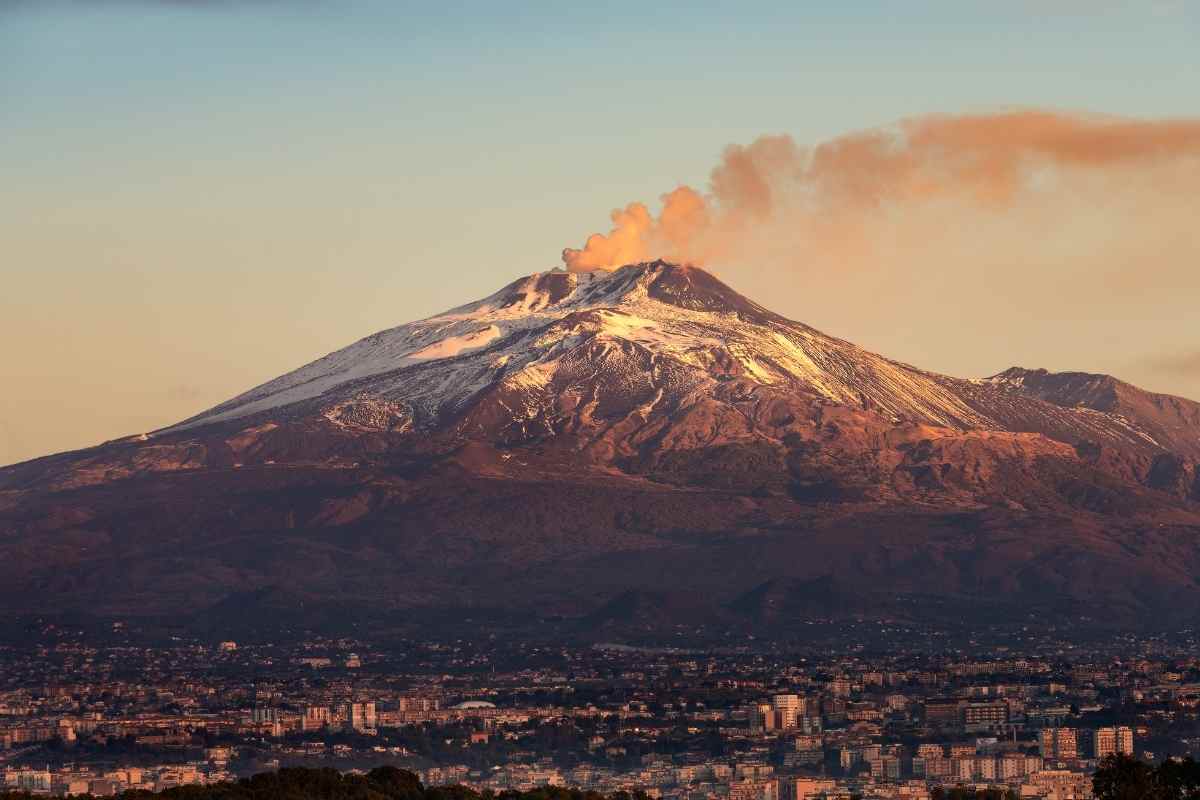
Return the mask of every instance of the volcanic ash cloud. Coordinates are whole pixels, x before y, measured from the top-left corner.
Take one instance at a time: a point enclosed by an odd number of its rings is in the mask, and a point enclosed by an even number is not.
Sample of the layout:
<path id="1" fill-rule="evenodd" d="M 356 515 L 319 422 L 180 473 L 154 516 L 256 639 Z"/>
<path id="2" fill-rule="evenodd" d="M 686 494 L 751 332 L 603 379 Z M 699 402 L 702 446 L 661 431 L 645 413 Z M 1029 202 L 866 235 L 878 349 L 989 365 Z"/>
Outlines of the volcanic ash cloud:
<path id="1" fill-rule="evenodd" d="M 610 231 L 591 235 L 582 248 L 563 250 L 563 261 L 572 271 L 587 271 L 657 258 L 686 263 L 735 265 L 751 259 L 771 265 L 797 266 L 816 257 L 850 269 L 858 259 L 903 242 L 905 226 L 913 229 L 908 236 L 942 235 L 947 226 L 988 227 L 996 217 L 1034 215 L 1033 225 L 1046 222 L 1046 209 L 1074 212 L 1084 205 L 1092 222 L 1106 228 L 1105 210 L 1116 196 L 1136 197 L 1136 203 L 1118 202 L 1121 212 L 1132 205 L 1143 220 L 1174 216 L 1182 197 L 1200 197 L 1200 120 L 1149 121 L 1031 111 L 989 115 L 931 116 L 906 120 L 887 128 L 851 134 L 813 147 L 799 146 L 789 136 L 765 136 L 746 146 L 729 146 L 712 172 L 706 192 L 683 185 L 662 196 L 657 217 L 644 203 L 634 202 L 612 212 Z M 1014 260 L 1021 258 L 1021 248 L 1009 242 Z"/>

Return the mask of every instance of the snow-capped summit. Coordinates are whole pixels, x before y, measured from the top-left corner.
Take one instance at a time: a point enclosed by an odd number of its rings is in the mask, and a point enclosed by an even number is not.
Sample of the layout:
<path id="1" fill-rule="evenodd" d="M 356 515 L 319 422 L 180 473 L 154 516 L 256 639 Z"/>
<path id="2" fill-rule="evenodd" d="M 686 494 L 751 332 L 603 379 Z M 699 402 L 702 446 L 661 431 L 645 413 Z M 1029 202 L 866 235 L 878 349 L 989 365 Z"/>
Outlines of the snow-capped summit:
<path id="1" fill-rule="evenodd" d="M 338 620 L 381 614 L 387 625 L 433 608 L 427 619 L 440 627 L 459 607 L 470 621 L 484 608 L 511 614 L 515 629 L 548 615 L 604 626 L 614 618 L 667 626 L 717 620 L 724 630 L 790 624 L 809 615 L 878 613 L 890 620 L 929 615 L 988 620 L 999 603 L 1055 618 L 1176 619 L 1191 625 L 1200 615 L 1200 403 L 1141 391 L 1107 376 L 1011 369 L 989 379 L 962 380 L 899 363 L 770 312 L 699 268 L 652 262 L 587 275 L 553 271 L 523 277 L 481 300 L 370 336 L 168 429 L 0 469 L 0 612 L 28 612 L 50 591 L 73 600 L 81 611 L 190 618 L 197 613 L 222 625 L 243 617 L 304 630 L 315 608 Z"/>
<path id="2" fill-rule="evenodd" d="M 597 273 L 542 272 L 522 278 L 485 298 L 427 319 L 379 332 L 224 403 L 169 430 L 179 430 L 275 411 L 311 412 L 314 404 L 332 407 L 354 396 L 370 396 L 409 407 L 417 428 L 443 422 L 464 410 L 469 402 L 488 389 L 517 389 L 528 394 L 521 413 L 526 415 L 541 400 L 549 400 L 548 390 L 571 393 L 575 383 L 567 377 L 596 344 L 606 344 L 605 369 L 626 372 L 624 383 L 671 393 L 677 402 L 730 378 L 811 393 L 837 403 L 867 404 L 885 414 L 949 426 L 983 425 L 986 419 L 962 401 L 938 377 L 876 355 L 798 323 L 790 322 L 741 296 L 703 269 L 658 261 Z M 618 383 L 599 387 L 603 391 L 624 390 Z"/>
<path id="3" fill-rule="evenodd" d="M 741 391 L 782 393 L 868 411 L 891 423 L 905 422 L 955 430 L 988 430 L 1041 433 L 1065 441 L 1108 441 L 1145 449 L 1159 446 L 1154 434 L 1123 415 L 1064 403 L 1023 390 L 1034 384 L 1012 371 L 987 381 L 966 381 L 929 372 L 887 358 L 778 315 L 744 297 L 703 269 L 658 261 L 625 266 L 610 272 L 574 273 L 555 270 L 525 276 L 482 299 L 420 321 L 379 332 L 247 392 L 163 432 L 175 433 L 217 423 L 246 423 L 264 419 L 321 417 L 336 425 L 408 432 L 454 428 L 465 435 L 546 436 L 567 429 L 600 428 L 633 415 L 648 425 L 650 416 L 677 414 L 736 384 Z"/>

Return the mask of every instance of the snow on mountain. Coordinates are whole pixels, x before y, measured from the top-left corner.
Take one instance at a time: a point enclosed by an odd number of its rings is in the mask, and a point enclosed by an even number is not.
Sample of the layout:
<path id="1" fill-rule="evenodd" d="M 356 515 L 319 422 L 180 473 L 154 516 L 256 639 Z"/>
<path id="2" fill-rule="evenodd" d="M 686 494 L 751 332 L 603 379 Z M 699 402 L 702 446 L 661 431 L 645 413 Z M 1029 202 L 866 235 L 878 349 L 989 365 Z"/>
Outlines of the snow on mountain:
<path id="1" fill-rule="evenodd" d="M 200 608 L 221 624 L 247 613 L 247 589 L 287 587 L 288 594 L 253 613 L 272 626 L 281 603 L 310 611 L 327 601 L 333 619 L 347 619 L 347 601 L 386 620 L 461 607 L 468 622 L 498 604 L 523 624 L 544 614 L 584 617 L 626 607 L 625 593 L 654 584 L 712 604 L 714 614 L 765 615 L 762 597 L 789 611 L 779 622 L 834 612 L 810 600 L 833 591 L 893 620 L 924 613 L 991 621 L 998 606 L 1053 619 L 1181 620 L 1192 627 L 1200 612 L 1194 577 L 1200 567 L 1200 404 L 1137 389 L 1106 376 L 1011 369 L 991 379 L 963 380 L 907 366 L 780 316 L 741 296 L 703 270 L 655 262 L 596 274 L 541 273 L 522 278 L 482 300 L 365 338 L 169 429 L 0 469 L 0 611 L 43 613 L 36 601 L 50 594 L 71 599 L 79 610 L 193 619 Z M 663 631 L 695 621 L 667 609 Z"/>
<path id="2" fill-rule="evenodd" d="M 1053 372 L 1043 369 L 1028 369 L 1013 367 L 988 379 L 988 383 L 1009 392 L 1038 399 L 1073 412 L 1075 416 L 1114 422 L 1125 427 L 1135 436 L 1154 447 L 1183 454 L 1193 458 L 1200 458 L 1200 403 L 1174 396 L 1147 391 L 1107 375 L 1082 372 Z"/>
<path id="3" fill-rule="evenodd" d="M 607 273 L 544 272 L 524 277 L 484 299 L 427 319 L 380 332 L 240 395 L 167 431 L 177 431 L 278 410 L 308 411 L 313 403 L 331 407 L 353 396 L 375 397 L 411 407 L 417 427 L 428 426 L 460 412 L 471 399 L 489 387 L 534 392 L 544 388 L 590 345 L 631 346 L 650 353 L 661 371 L 688 372 L 692 379 L 675 384 L 699 394 L 731 376 L 759 384 L 815 394 L 831 402 L 868 407 L 888 416 L 954 428 L 987 427 L 989 418 L 963 401 L 943 378 L 885 358 L 776 315 L 740 296 L 702 270 L 658 262 L 629 266 Z"/>

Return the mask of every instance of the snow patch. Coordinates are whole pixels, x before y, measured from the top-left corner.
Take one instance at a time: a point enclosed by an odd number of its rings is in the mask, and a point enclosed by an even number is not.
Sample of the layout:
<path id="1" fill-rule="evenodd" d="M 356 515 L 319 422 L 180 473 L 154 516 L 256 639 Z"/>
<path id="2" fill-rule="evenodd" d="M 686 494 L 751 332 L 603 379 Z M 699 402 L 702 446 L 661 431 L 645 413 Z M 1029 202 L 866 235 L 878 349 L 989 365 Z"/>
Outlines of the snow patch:
<path id="1" fill-rule="evenodd" d="M 499 327 L 495 325 L 490 325 L 484 329 L 460 336 L 451 336 L 413 353 L 407 357 L 415 361 L 449 358 L 457 356 L 466 351 L 484 347 L 502 335 Z"/>

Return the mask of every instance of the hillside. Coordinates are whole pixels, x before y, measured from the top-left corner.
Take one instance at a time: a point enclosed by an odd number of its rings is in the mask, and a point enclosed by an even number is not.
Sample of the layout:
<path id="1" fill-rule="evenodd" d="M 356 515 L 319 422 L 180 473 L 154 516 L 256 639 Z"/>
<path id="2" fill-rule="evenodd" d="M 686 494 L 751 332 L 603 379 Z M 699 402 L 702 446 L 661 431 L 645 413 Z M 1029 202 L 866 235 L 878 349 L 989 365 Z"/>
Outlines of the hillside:
<path id="1" fill-rule="evenodd" d="M 1189 625 L 1200 611 L 1199 405 L 1098 376 L 1012 369 L 986 380 L 957 380 L 885 358 L 765 310 L 700 269 L 654 262 L 603 273 L 540 272 L 442 315 L 375 334 L 167 429 L 0 469 L 0 609 L 19 616 L 52 605 L 101 618 L 128 616 L 285 629 L 359 624 L 417 626 L 485 618 L 519 628 L 562 619 L 577 631 L 757 628 L 787 632 L 802 620 L 857 615 L 932 621 L 1069 618 L 1088 625 Z"/>

